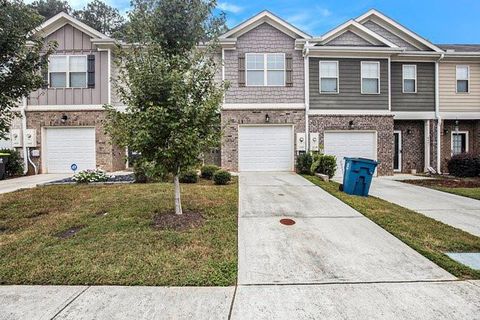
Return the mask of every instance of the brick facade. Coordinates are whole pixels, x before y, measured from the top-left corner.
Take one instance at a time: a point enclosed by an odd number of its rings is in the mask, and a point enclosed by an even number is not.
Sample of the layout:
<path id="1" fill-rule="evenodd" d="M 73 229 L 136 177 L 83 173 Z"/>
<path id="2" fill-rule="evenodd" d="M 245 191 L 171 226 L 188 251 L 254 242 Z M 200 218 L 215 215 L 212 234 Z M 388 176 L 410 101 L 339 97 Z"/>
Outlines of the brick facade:
<path id="1" fill-rule="evenodd" d="M 294 133 L 305 132 L 305 110 L 242 110 L 228 111 L 224 110 L 222 113 L 222 130 L 223 128 L 221 155 L 221 164 L 224 169 L 234 171 L 238 171 L 238 126 L 244 124 L 260 124 L 265 125 L 265 115 L 268 114 L 270 119 L 269 124 L 294 124 Z"/>
<path id="2" fill-rule="evenodd" d="M 455 129 L 455 120 L 444 120 L 442 124 L 441 139 L 441 162 L 442 172 L 448 172 L 447 164 L 451 156 L 452 149 L 451 148 L 451 136 Z M 459 120 L 458 125 L 458 131 L 468 131 L 468 151 L 476 154 L 480 153 L 480 120 Z"/>
<path id="3" fill-rule="evenodd" d="M 423 120 L 400 120 L 398 121 L 394 121 L 394 130 L 401 131 L 402 160 L 401 161 L 401 172 L 410 173 L 413 168 L 419 173 L 424 171 L 425 155 L 425 124 Z"/>
<path id="4" fill-rule="evenodd" d="M 309 132 L 319 132 L 319 144 L 324 145 L 324 137 L 323 132 L 326 130 L 373 130 L 377 132 L 377 158 L 380 162 L 378 169 L 378 175 L 393 175 L 393 149 L 394 145 L 393 141 L 393 131 L 394 125 L 393 116 L 367 115 L 363 116 L 351 115 L 335 115 L 329 116 L 320 115 L 318 116 L 309 116 Z M 353 127 L 349 126 L 350 121 L 353 121 Z"/>
<path id="5" fill-rule="evenodd" d="M 41 173 L 42 167 L 42 128 L 49 127 L 95 127 L 96 147 L 96 163 L 98 168 L 108 171 L 113 171 L 125 169 L 125 152 L 122 148 L 112 145 L 111 140 L 105 132 L 103 127 L 103 123 L 106 115 L 104 111 L 86 111 L 64 112 L 27 112 L 27 129 L 36 129 L 37 137 L 37 149 L 40 150 L 40 157 L 32 157 L 32 161 L 37 165 Z M 62 121 L 62 115 L 67 115 L 67 121 Z"/>

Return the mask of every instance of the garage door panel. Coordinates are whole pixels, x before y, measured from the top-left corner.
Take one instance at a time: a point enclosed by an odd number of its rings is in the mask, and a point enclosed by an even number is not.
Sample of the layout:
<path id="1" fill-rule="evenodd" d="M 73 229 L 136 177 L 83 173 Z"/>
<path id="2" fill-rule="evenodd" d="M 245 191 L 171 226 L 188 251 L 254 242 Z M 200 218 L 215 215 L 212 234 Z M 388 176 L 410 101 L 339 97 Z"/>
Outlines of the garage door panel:
<path id="1" fill-rule="evenodd" d="M 239 126 L 239 171 L 291 171 L 293 168 L 293 141 L 292 126 Z"/>

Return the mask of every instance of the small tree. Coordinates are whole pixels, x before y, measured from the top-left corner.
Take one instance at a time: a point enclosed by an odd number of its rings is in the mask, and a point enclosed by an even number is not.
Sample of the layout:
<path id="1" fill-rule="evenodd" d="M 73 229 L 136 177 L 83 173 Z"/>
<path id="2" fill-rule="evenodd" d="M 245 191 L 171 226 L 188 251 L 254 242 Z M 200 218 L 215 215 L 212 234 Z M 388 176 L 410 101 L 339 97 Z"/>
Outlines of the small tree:
<path id="1" fill-rule="evenodd" d="M 191 1 L 188 10 L 193 15 L 183 15 L 185 1 L 175 0 L 152 1 L 148 0 L 142 2 L 137 1 L 134 7 L 130 39 L 135 38 L 138 42 L 127 49 L 121 49 L 116 53 L 119 58 L 116 62 L 120 68 L 119 78 L 126 82 L 116 88 L 127 107 L 126 112 L 118 112 L 111 107 L 107 107 L 108 113 L 107 130 L 115 142 L 141 153 L 142 157 L 159 165 L 167 172 L 174 176 L 175 192 L 175 214 L 182 214 L 179 178 L 180 173 L 186 171 L 196 164 L 201 153 L 208 148 L 217 144 L 220 137 L 220 105 L 223 99 L 224 85 L 215 81 L 218 66 L 214 58 L 214 46 L 216 35 L 211 28 L 205 29 L 205 22 L 211 18 L 213 8 L 212 4 L 201 1 Z M 178 42 L 183 46 L 164 47 L 169 46 L 170 30 L 176 30 L 185 25 L 187 21 L 195 21 L 195 29 L 191 25 L 187 34 L 179 34 Z M 178 12 L 169 18 L 170 23 L 159 26 L 156 22 L 172 12 Z M 208 30 L 210 44 L 200 48 L 195 45 L 208 38 L 206 30 Z M 139 20 L 134 16 L 138 14 L 146 15 L 144 19 Z M 137 23 L 141 23 L 144 27 L 140 35 Z M 150 10 L 145 11 L 138 9 L 148 5 Z"/>
<path id="2" fill-rule="evenodd" d="M 4 138 L 8 132 L 12 120 L 15 115 L 12 109 L 18 105 L 21 98 L 26 96 L 33 91 L 43 86 L 44 83 L 41 71 L 47 64 L 48 55 L 52 53 L 54 48 L 54 44 L 49 44 L 45 45 L 44 39 L 35 35 L 32 31 L 42 22 L 42 17 L 29 7 L 19 0 L 10 1 L 0 0 L 0 112 L 0 138 Z"/>
<path id="3" fill-rule="evenodd" d="M 73 16 L 98 31 L 110 36 L 121 38 L 126 21 L 122 15 L 120 14 L 118 9 L 114 8 L 99 0 L 94 0 L 86 5 L 83 9 L 74 11 Z"/>

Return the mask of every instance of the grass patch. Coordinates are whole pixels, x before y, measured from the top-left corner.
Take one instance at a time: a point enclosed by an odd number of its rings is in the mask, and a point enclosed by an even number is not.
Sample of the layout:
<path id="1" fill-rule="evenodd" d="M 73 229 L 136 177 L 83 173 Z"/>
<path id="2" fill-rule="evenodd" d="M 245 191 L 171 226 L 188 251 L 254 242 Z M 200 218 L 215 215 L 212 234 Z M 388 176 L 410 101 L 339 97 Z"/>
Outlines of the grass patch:
<path id="1" fill-rule="evenodd" d="M 334 182 L 324 182 L 319 178 L 311 176 L 305 176 L 305 178 L 323 189 L 355 209 L 421 254 L 457 277 L 463 279 L 480 279 L 480 271 L 474 270 L 455 261 L 444 254 L 444 252 L 480 252 L 480 238 L 463 231 L 447 225 L 418 213 L 375 197 L 361 197 L 348 195 L 338 190 L 339 184 Z"/>
<path id="2" fill-rule="evenodd" d="M 237 272 L 237 217 L 238 189 L 236 180 L 227 186 L 216 186 L 210 181 L 202 181 L 197 184 L 182 184 L 183 207 L 186 212 L 199 212 L 203 219 L 202 224 L 180 230 L 155 228 L 154 218 L 160 214 L 173 212 L 173 185 L 166 183 L 94 186 L 82 185 L 67 185 L 42 187 L 0 195 L 0 284 L 141 285 L 176 286 L 226 286 L 235 284 Z"/>
<path id="3" fill-rule="evenodd" d="M 480 178 L 446 178 L 440 177 L 435 179 L 406 180 L 402 182 L 412 184 L 430 188 L 441 191 L 458 195 L 475 199 L 480 200 Z"/>
<path id="4" fill-rule="evenodd" d="M 432 187 L 435 189 L 449 193 L 471 198 L 475 199 L 480 200 L 480 188 L 457 188 L 437 187 Z"/>

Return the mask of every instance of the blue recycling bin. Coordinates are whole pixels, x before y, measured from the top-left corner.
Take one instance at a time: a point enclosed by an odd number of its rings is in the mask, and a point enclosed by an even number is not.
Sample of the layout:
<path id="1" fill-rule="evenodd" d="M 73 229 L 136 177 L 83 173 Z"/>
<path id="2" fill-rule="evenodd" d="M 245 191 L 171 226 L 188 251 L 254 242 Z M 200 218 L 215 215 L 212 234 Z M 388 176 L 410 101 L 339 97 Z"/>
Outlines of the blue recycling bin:
<path id="1" fill-rule="evenodd" d="M 351 158 L 345 157 L 345 166 L 343 180 L 343 191 L 348 194 L 367 197 L 368 196 L 369 191 L 373 175 L 378 164 L 378 162 L 374 160 L 362 158 Z"/>

